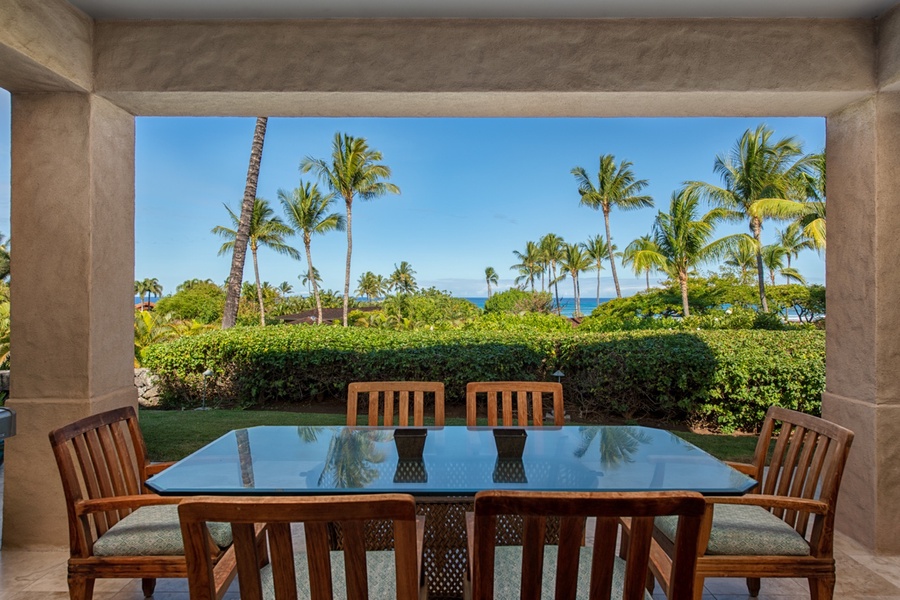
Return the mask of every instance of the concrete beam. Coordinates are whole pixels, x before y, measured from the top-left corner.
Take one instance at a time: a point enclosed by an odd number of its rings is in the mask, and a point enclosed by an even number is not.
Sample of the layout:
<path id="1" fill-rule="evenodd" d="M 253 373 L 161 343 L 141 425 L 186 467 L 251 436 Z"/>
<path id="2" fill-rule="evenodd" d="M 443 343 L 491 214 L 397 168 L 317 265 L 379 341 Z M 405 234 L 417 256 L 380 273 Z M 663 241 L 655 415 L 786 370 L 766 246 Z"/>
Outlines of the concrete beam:
<path id="1" fill-rule="evenodd" d="M 95 25 L 96 92 L 137 115 L 337 115 L 503 116 L 826 115 L 875 92 L 875 22 L 863 20 L 359 20 L 168 22 L 106 22 Z"/>
<path id="2" fill-rule="evenodd" d="M 11 92 L 86 91 L 92 87 L 93 71 L 92 40 L 93 34 L 93 21 L 64 0 L 6 0 L 0 4 L 0 86 Z"/>
<path id="3" fill-rule="evenodd" d="M 877 68 L 879 88 L 883 91 L 891 91 L 896 92 L 900 91 L 900 5 L 898 5 L 877 20 L 877 51 L 878 61 Z"/>

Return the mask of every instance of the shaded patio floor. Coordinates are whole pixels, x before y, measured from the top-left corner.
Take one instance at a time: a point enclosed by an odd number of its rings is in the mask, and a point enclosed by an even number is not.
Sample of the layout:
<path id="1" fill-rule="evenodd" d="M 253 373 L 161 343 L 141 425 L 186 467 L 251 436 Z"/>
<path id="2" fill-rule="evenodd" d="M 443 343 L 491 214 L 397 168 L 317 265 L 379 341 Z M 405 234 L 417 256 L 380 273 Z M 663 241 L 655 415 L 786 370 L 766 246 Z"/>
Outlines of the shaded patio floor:
<path id="1" fill-rule="evenodd" d="M 42 552 L 2 549 L 0 553 L 0 600 L 63 600 L 68 598 L 66 579 L 66 561 L 68 553 L 64 551 Z M 838 572 L 835 598 L 842 600 L 900 600 L 900 557 L 877 557 L 850 539 L 838 533 L 835 544 Z M 763 579 L 759 600 L 808 600 L 809 594 L 805 579 Z M 141 600 L 143 596 L 139 580 L 107 580 L 97 581 L 94 596 L 95 600 Z M 709 600 L 735 600 L 748 598 L 744 581 L 736 579 L 708 579 L 703 598 Z M 159 600 L 189 600 L 186 579 L 160 579 L 153 597 Z M 224 599 L 235 600 L 240 598 L 236 582 Z M 3 484 L 3 468 L 0 464 L 0 491 Z M 2 515 L 2 495 L 0 495 L 0 515 Z"/>

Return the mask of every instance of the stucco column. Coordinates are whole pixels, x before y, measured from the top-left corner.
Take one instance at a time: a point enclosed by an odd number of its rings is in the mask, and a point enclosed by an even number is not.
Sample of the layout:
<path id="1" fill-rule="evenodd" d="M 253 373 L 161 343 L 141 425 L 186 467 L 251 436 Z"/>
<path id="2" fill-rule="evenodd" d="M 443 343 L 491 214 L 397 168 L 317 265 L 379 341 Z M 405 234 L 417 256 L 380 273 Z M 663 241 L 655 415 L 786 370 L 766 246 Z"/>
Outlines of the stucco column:
<path id="1" fill-rule="evenodd" d="M 82 93 L 40 93 L 12 95 L 11 237 L 16 245 L 11 267 L 12 354 L 10 406 L 18 412 L 18 435 L 7 441 L 3 547 L 59 547 L 67 545 L 66 521 L 61 486 L 47 437 L 49 430 L 93 413 L 137 402 L 133 379 L 134 156 L 134 121 L 131 115 L 99 97 Z"/>
<path id="2" fill-rule="evenodd" d="M 827 378 L 823 404 L 823 417 L 849 427 L 856 435 L 839 497 L 837 529 L 882 554 L 900 554 L 900 520 L 896 519 L 900 496 L 900 312 L 900 135 L 900 93 L 881 93 L 827 118 L 828 169 L 827 174 L 828 215 L 827 286 Z"/>

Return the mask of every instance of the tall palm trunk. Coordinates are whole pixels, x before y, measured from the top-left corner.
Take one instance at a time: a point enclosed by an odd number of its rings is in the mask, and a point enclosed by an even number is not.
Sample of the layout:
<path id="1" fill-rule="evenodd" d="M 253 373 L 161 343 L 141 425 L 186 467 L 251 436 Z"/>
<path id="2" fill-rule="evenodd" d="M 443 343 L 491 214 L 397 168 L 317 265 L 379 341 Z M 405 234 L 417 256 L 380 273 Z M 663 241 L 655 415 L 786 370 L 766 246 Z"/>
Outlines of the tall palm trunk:
<path id="1" fill-rule="evenodd" d="M 559 299 L 558 287 L 558 283 L 556 274 L 555 261 L 551 261 L 550 265 L 551 269 L 551 281 L 555 291 L 556 306 L 557 314 L 561 316 L 561 311 Z"/>
<path id="2" fill-rule="evenodd" d="M 758 277 L 758 284 L 761 308 L 763 312 L 768 312 L 768 308 L 765 287 L 764 268 L 762 255 L 761 234 L 761 223 L 759 218 L 753 217 L 751 220 L 751 229 L 756 241 L 756 257 Z"/>
<path id="3" fill-rule="evenodd" d="M 646 280 L 646 289 L 648 292 L 650 291 L 649 276 L 650 269 L 649 268 L 645 270 Z"/>
<path id="4" fill-rule="evenodd" d="M 252 213 L 256 192 L 263 147 L 267 124 L 267 117 L 257 117 L 252 143 L 244 195 L 242 201 L 239 223 L 236 233 L 231 267 L 226 290 L 226 297 L 222 323 L 222 328 L 227 329 L 235 325 L 239 305 L 241 288 Z"/>
<path id="5" fill-rule="evenodd" d="M 686 271 L 679 271 L 678 276 L 682 299 L 683 311 L 683 316 L 686 318 L 690 316 L 688 298 L 687 275 Z"/>
<path id="6" fill-rule="evenodd" d="M 263 300 L 263 296 L 258 268 L 257 253 L 257 248 L 255 244 L 251 244 L 251 250 L 253 261 L 254 270 L 260 314 L 260 322 L 261 326 L 265 326 L 265 316 Z"/>
<path id="7" fill-rule="evenodd" d="M 596 301 L 596 305 L 599 306 L 601 277 L 600 276 L 601 264 L 598 260 L 597 267 L 597 278 Z"/>
<path id="8" fill-rule="evenodd" d="M 343 307 L 342 322 L 344 327 L 348 327 L 348 311 L 349 303 L 350 277 L 352 246 L 352 197 L 348 198 L 345 197 L 347 217 L 346 218 L 347 242 L 347 249 L 345 273 L 345 282 L 343 300 Z"/>
<path id="9" fill-rule="evenodd" d="M 488 298 L 489 300 L 491 296 L 491 287 L 489 279 L 487 282 L 487 286 Z"/>
<path id="10" fill-rule="evenodd" d="M 619 282 L 617 277 L 617 273 L 615 265 L 613 247 L 611 239 L 609 220 L 609 207 L 604 206 L 603 210 L 608 250 L 609 259 L 616 292 L 617 298 L 622 298 Z"/>
<path id="11" fill-rule="evenodd" d="M 313 292 L 315 300 L 317 312 L 317 324 L 322 324 L 323 320 L 322 306 L 320 297 L 314 275 L 313 264 L 311 258 L 311 239 L 309 234 L 304 233 L 304 244 L 309 268 L 308 275 L 309 279 L 312 283 Z"/>
<path id="12" fill-rule="evenodd" d="M 573 288 L 575 304 L 574 312 L 575 316 L 580 315 L 580 297 L 577 272 L 572 272 L 573 282 Z"/>

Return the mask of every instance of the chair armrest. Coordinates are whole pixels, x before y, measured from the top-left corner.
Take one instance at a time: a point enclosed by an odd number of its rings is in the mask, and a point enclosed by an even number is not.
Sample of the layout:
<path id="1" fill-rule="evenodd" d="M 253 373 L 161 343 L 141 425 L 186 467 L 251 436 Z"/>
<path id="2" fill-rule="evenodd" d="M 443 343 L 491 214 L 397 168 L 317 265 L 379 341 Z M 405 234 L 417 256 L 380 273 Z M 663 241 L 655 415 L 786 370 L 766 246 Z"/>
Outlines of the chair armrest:
<path id="1" fill-rule="evenodd" d="M 84 515 L 96 512 L 102 512 L 114 510 L 129 509 L 135 509 L 144 506 L 175 504 L 181 503 L 182 498 L 178 497 L 166 497 L 151 495 L 139 495 L 121 496 L 109 498 L 102 498 L 86 500 L 76 503 L 75 509 L 76 515 Z"/>
<path id="2" fill-rule="evenodd" d="M 755 477 L 759 471 L 756 466 L 751 464 L 734 462 L 730 461 L 724 461 L 726 465 L 746 475 Z"/>
<path id="3" fill-rule="evenodd" d="M 736 497 L 707 497 L 706 500 L 709 504 L 727 504 L 750 505 L 759 506 L 765 508 L 778 508 L 788 510 L 808 512 L 818 514 L 825 514 L 828 510 L 828 504 L 817 500 L 757 494 L 747 494 L 747 495 Z"/>
<path id="4" fill-rule="evenodd" d="M 148 477 L 159 473 L 175 463 L 174 461 L 152 463 L 145 465 L 145 472 Z"/>

